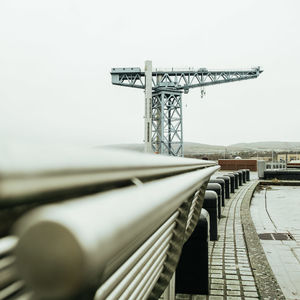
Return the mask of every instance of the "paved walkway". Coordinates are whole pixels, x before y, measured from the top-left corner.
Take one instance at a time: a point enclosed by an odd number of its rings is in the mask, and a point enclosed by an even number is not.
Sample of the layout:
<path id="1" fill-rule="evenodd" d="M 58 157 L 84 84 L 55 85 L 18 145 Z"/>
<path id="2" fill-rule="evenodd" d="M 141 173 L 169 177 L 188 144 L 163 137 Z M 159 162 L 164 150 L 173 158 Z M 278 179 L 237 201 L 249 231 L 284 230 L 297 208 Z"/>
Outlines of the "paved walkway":
<path id="1" fill-rule="evenodd" d="M 241 222 L 240 209 L 242 201 L 248 189 L 252 182 L 248 182 L 239 188 L 239 189 L 235 194 L 231 195 L 231 199 L 228 200 L 222 214 L 223 217 L 218 224 L 219 236 L 220 234 L 219 240 L 210 244 L 210 296 L 203 296 L 199 299 L 221 300 L 222 299 L 258 299 L 258 293 L 252 271 L 250 265 L 244 238 Z"/>
<path id="2" fill-rule="evenodd" d="M 240 211 L 242 201 L 249 188 L 254 183 L 251 181 L 244 184 L 237 190 L 235 194 L 231 194 L 231 198 L 227 200 L 222 212 L 222 217 L 218 224 L 219 241 L 213 242 L 209 242 L 210 276 L 210 295 L 178 295 L 177 299 L 204 300 L 214 300 L 255 299 L 259 299 L 258 291 L 250 264 L 242 227 Z"/>

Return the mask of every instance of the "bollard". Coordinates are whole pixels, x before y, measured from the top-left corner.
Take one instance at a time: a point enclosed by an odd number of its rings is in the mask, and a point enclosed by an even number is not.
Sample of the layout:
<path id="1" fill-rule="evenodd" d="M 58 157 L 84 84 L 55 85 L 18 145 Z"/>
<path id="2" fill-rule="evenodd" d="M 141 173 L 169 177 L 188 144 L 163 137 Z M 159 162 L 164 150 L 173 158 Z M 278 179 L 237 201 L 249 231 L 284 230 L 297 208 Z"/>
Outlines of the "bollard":
<path id="1" fill-rule="evenodd" d="M 186 242 L 183 247 L 180 259 L 176 270 L 175 289 L 176 293 L 187 294 L 209 294 L 209 280 L 208 257 L 208 220 L 207 222 L 208 214 L 203 208 L 201 211 L 201 215 L 197 224 L 194 231 L 190 237 Z"/>
<path id="2" fill-rule="evenodd" d="M 220 220 L 221 216 L 221 205 L 222 201 L 221 196 L 221 190 L 222 188 L 220 184 L 216 183 L 208 183 L 206 191 L 207 190 L 215 191 L 217 193 L 218 197 L 218 217 Z"/>
<path id="3" fill-rule="evenodd" d="M 224 179 L 217 178 L 213 178 L 209 180 L 209 183 L 217 183 L 221 185 L 221 202 L 222 206 L 225 206 L 225 183 Z"/>
<path id="4" fill-rule="evenodd" d="M 235 177 L 235 188 L 238 189 L 240 185 L 239 184 L 239 173 L 235 172 L 232 172 L 232 173 Z"/>
<path id="5" fill-rule="evenodd" d="M 242 171 L 243 177 L 243 183 L 246 183 L 246 170 L 244 169 L 240 170 Z"/>
<path id="6" fill-rule="evenodd" d="M 227 176 L 230 178 L 230 192 L 233 193 L 234 193 L 236 188 L 237 188 L 235 182 L 235 175 L 231 173 L 227 174 L 224 175 Z"/>
<path id="7" fill-rule="evenodd" d="M 250 181 L 250 170 L 249 169 L 245 169 L 246 173 L 246 180 L 249 181 Z"/>
<path id="8" fill-rule="evenodd" d="M 239 186 L 242 186 L 243 184 L 243 172 L 240 170 L 237 171 L 237 172 L 239 175 Z"/>
<path id="9" fill-rule="evenodd" d="M 218 197 L 217 193 L 213 191 L 206 191 L 205 193 L 203 205 L 203 209 L 207 210 L 209 214 L 209 232 L 210 240 L 213 241 L 217 241 L 218 239 L 218 226 L 217 228 L 218 221 L 217 217 Z"/>
<path id="10" fill-rule="evenodd" d="M 230 182 L 231 182 L 230 177 L 226 175 L 225 177 L 225 175 L 223 176 L 216 177 L 216 179 L 223 179 L 225 183 L 225 198 L 228 199 L 230 198 L 230 187 L 231 189 Z"/>

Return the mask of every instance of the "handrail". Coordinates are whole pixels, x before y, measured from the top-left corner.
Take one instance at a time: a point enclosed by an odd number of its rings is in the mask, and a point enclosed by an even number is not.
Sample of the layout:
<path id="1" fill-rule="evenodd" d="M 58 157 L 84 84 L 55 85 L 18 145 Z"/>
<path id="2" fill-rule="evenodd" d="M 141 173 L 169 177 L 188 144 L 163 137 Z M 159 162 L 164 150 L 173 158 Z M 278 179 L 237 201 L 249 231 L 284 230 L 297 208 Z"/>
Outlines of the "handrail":
<path id="1" fill-rule="evenodd" d="M 55 192 L 55 197 L 58 198 L 58 193 L 67 190 L 77 188 L 82 188 L 94 185 L 106 185 L 111 183 L 115 184 L 137 178 L 141 179 L 158 178 L 215 165 L 215 162 L 209 161 L 203 161 L 195 159 L 181 159 L 177 157 L 170 157 L 111 149 L 104 149 L 60 148 L 47 146 L 43 148 L 39 147 L 29 148 L 17 150 L 10 153 L 0 153 L 0 207 L 18 202 L 29 202 L 35 197 L 42 193 L 51 193 Z"/>
<path id="2" fill-rule="evenodd" d="M 124 188 L 119 191 L 113 191 L 102 194 L 90 196 L 61 204 L 55 204 L 40 208 L 30 214 L 18 224 L 18 233 L 20 240 L 17 249 L 17 256 L 21 272 L 31 285 L 37 285 L 36 289 L 46 294 L 58 291 L 61 284 L 61 277 L 56 274 L 66 274 L 76 271 L 74 274 L 75 278 L 69 279 L 64 282 L 63 294 L 74 288 L 74 282 L 80 282 L 79 286 L 87 284 L 86 279 L 97 278 L 97 285 L 103 283 L 130 255 L 134 251 L 162 225 L 181 205 L 189 196 L 193 195 L 218 167 L 212 167 L 176 176 L 145 184 L 141 186 Z M 53 285 L 43 286 L 43 279 L 46 280 L 53 276 Z M 51 256 L 55 251 L 57 256 L 54 262 Z M 28 261 L 32 267 L 27 271 Z M 39 271 L 42 264 L 43 272 Z M 76 289 L 71 292 L 78 293 Z M 110 266 L 113 260 L 113 268 Z"/>
<path id="3" fill-rule="evenodd" d="M 47 299 L 72 299 L 85 295 L 89 299 L 140 299 L 144 298 L 157 299 L 165 289 L 175 270 L 183 244 L 192 232 L 200 215 L 205 189 L 210 176 L 219 169 L 215 162 L 126 152 L 94 149 L 86 151 L 64 152 L 59 156 L 48 148 L 49 152 L 40 154 L 40 158 L 30 159 L 23 161 L 24 157 L 14 160 L 10 169 L 7 160 L 0 161 L 1 182 L 0 203 L 27 204 L 28 199 L 38 195 L 39 202 L 43 202 L 49 190 L 53 191 L 53 197 L 58 203 L 43 205 L 28 212 L 15 224 L 12 238 L 18 241 L 15 251 L 18 274 L 27 286 L 31 287 L 35 296 Z M 89 184 L 89 177 L 93 184 L 112 184 L 111 188 L 97 190 L 91 194 L 73 193 L 73 198 L 63 201 L 58 191 L 65 188 L 75 191 L 77 187 Z M 129 180 L 130 184 L 118 185 L 125 180 Z M 84 181 L 81 176 L 86 176 Z"/>

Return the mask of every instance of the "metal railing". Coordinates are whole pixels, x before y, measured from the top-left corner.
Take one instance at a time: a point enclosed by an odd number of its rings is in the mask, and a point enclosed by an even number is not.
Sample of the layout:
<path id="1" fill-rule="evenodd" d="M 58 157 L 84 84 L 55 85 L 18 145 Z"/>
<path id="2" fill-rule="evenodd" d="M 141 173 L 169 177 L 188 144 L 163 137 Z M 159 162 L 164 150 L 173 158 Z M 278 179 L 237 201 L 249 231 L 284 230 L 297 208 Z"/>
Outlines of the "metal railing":
<path id="1" fill-rule="evenodd" d="M 0 298 L 2 293 L 8 300 L 10 296 L 21 299 L 104 299 L 158 299 L 168 285 L 174 273 L 183 244 L 191 234 L 199 218 L 207 183 L 211 175 L 220 168 L 214 162 L 143 154 L 123 151 L 91 149 L 36 149 L 19 153 L 1 160 L 0 203 L 2 215 L 12 215 L 13 232 L 10 227 L 3 230 L 2 235 L 13 234 L 0 239 L 0 277 L 9 270 L 13 273 L 0 288 Z"/>
<path id="2" fill-rule="evenodd" d="M 266 162 L 266 169 L 286 169 L 286 163 L 284 162 Z"/>

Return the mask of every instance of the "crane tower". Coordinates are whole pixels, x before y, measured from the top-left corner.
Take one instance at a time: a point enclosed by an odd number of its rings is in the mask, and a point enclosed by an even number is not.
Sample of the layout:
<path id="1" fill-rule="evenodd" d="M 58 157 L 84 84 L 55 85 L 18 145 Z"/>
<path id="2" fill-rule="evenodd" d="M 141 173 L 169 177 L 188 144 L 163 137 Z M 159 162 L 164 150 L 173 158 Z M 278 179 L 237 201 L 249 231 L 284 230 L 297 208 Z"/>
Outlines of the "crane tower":
<path id="1" fill-rule="evenodd" d="M 146 61 L 144 72 L 139 68 L 112 68 L 111 72 L 112 80 L 112 84 L 117 85 L 141 89 L 145 90 L 145 152 L 153 152 L 167 155 L 178 156 L 183 156 L 183 134 L 182 111 L 182 93 L 187 94 L 191 88 L 203 87 L 213 85 L 256 78 L 259 76 L 262 71 L 259 67 L 251 68 L 244 70 L 209 70 L 205 68 L 193 69 L 194 68 L 178 69 L 158 69 L 152 70 L 152 65 L 151 61 Z"/>

